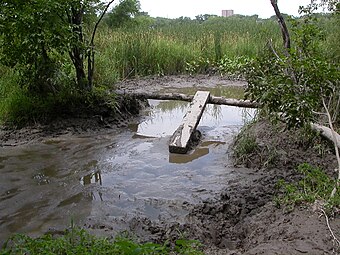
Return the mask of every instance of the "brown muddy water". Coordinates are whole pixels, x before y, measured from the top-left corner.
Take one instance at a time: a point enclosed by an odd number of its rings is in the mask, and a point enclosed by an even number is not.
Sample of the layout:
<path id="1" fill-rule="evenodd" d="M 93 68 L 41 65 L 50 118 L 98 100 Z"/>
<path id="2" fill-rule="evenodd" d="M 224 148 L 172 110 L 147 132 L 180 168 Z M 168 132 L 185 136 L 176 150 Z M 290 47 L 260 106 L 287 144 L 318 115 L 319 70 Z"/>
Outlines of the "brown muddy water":
<path id="1" fill-rule="evenodd" d="M 125 229 L 122 223 L 133 217 L 145 217 L 151 220 L 168 220 L 182 222 L 188 211 L 188 205 L 197 203 L 218 193 L 228 181 L 235 177 L 235 172 L 228 158 L 228 150 L 234 136 L 238 132 L 245 122 L 250 120 L 254 114 L 253 110 L 224 106 L 208 105 L 198 128 L 203 134 L 202 141 L 195 150 L 186 155 L 168 154 L 168 143 L 170 136 L 179 125 L 189 103 L 176 101 L 164 101 L 150 100 L 150 108 L 146 109 L 140 122 L 130 124 L 127 130 L 115 131 L 108 131 L 89 136 L 75 136 L 65 135 L 26 145 L 0 148 L 0 244 L 14 233 L 25 233 L 35 236 L 51 231 L 65 229 L 72 221 L 80 225 L 92 221 L 120 222 L 120 229 Z"/>

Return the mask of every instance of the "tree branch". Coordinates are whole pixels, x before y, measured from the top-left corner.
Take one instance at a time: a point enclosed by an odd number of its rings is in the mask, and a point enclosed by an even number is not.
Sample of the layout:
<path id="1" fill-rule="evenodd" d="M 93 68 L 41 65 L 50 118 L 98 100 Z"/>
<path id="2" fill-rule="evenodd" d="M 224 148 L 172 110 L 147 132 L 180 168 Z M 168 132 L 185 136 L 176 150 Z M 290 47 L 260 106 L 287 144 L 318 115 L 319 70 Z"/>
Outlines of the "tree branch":
<path id="1" fill-rule="evenodd" d="M 100 17 L 96 23 L 93 31 L 90 44 L 91 44 L 92 47 L 94 44 L 94 40 L 96 32 L 97 29 L 100 23 L 107 11 L 110 6 L 115 0 L 111 0 L 106 6 Z"/>
<path id="2" fill-rule="evenodd" d="M 283 17 L 279 9 L 277 2 L 277 0 L 271 0 L 271 3 L 274 9 L 276 15 L 278 19 L 278 22 L 280 26 L 283 38 L 284 44 L 285 49 L 290 49 L 291 45 L 289 32 L 287 26 Z"/>
<path id="3" fill-rule="evenodd" d="M 330 225 L 328 217 L 326 213 L 322 208 L 321 210 L 326 220 L 326 223 L 329 230 L 333 239 L 337 244 L 339 246 L 340 246 L 340 242 L 335 235 Z"/>
<path id="4" fill-rule="evenodd" d="M 337 134 L 334 129 L 331 116 L 325 102 L 324 98 L 323 97 L 322 102 L 324 107 L 327 114 L 329 124 L 331 131 L 336 154 L 336 156 L 338 164 L 338 176 L 336 184 L 332 192 L 331 197 L 334 197 L 335 193 L 336 193 L 337 189 L 340 185 L 340 160 L 339 149 L 337 145 Z"/>
<path id="5" fill-rule="evenodd" d="M 103 11 L 95 25 L 94 29 L 92 33 L 90 44 L 90 49 L 88 55 L 88 79 L 89 87 L 92 88 L 93 78 L 95 61 L 94 44 L 94 40 L 97 29 L 100 23 L 107 11 L 110 6 L 115 0 L 111 0 L 105 7 Z"/>
<path id="6" fill-rule="evenodd" d="M 278 19 L 278 23 L 279 23 L 283 39 L 284 49 L 284 53 L 285 55 L 288 59 L 289 67 L 288 65 L 286 72 L 285 70 L 286 75 L 289 75 L 295 84 L 298 84 L 298 80 L 295 72 L 293 68 L 292 67 L 290 56 L 290 50 L 291 46 L 290 35 L 287 26 L 283 17 L 280 11 L 277 2 L 279 1 L 275 0 L 271 0 L 271 3 L 274 9 L 276 16 Z"/>

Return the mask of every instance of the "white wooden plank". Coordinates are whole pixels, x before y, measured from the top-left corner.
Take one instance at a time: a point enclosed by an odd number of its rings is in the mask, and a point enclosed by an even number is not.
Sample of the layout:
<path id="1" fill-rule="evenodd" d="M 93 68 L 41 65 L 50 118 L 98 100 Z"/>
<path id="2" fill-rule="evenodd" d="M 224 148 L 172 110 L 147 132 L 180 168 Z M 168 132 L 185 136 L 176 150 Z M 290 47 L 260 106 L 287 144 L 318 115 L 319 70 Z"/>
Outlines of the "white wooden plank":
<path id="1" fill-rule="evenodd" d="M 210 91 L 197 91 L 192 101 L 189 106 L 188 110 L 182 121 L 181 125 L 178 128 L 174 133 L 170 139 L 169 146 L 169 151 L 173 153 L 178 153 L 185 154 L 189 149 L 188 145 L 191 137 L 193 133 L 196 129 L 203 113 L 210 96 Z"/>

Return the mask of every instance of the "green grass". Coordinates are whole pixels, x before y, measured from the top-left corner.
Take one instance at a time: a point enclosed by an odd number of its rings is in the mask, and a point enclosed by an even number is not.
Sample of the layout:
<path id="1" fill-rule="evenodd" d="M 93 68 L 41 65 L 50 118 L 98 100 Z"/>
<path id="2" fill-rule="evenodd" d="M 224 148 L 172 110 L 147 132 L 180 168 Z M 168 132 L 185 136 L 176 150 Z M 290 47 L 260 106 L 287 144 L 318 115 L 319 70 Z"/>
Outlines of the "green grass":
<path id="1" fill-rule="evenodd" d="M 8 240 L 4 247 L 0 252 L 0 255 L 28 254 L 32 255 L 49 254 L 58 254 L 62 255 L 67 254 L 78 255 L 97 255 L 104 254 L 127 255 L 168 254 L 199 255 L 204 255 L 198 248 L 201 246 L 199 242 L 191 240 L 177 240 L 173 246 L 168 243 L 160 244 L 150 243 L 139 243 L 131 239 L 124 237 L 118 237 L 113 240 L 106 238 L 99 238 L 91 235 L 84 230 L 73 227 L 69 230 L 66 231 L 65 235 L 54 237 L 51 235 L 45 235 L 35 239 L 27 236 L 18 234 Z"/>
<path id="2" fill-rule="evenodd" d="M 205 65 L 207 60 L 211 63 L 217 63 L 223 58 L 229 58 L 234 59 L 242 56 L 248 58 L 253 58 L 263 49 L 270 38 L 274 39 L 274 43 L 280 44 L 280 32 L 275 21 L 271 20 L 260 22 L 253 18 L 248 17 L 244 18 L 235 17 L 231 18 L 225 18 L 215 17 L 201 24 L 193 21 L 181 23 L 169 20 L 165 24 L 159 25 L 157 23 L 147 26 L 137 26 L 130 28 L 124 28 L 113 30 L 103 25 L 97 35 L 96 42 L 98 55 L 97 62 L 96 82 L 102 84 L 108 84 L 112 83 L 117 79 L 122 79 L 128 77 L 151 75 L 164 75 L 184 73 L 190 73 L 187 69 L 187 63 L 192 63 L 196 62 Z M 197 68 L 193 71 L 196 73 L 204 70 Z"/>
<path id="3" fill-rule="evenodd" d="M 339 188 L 333 198 L 331 195 L 332 191 L 336 184 L 336 180 L 328 176 L 321 168 L 314 167 L 309 164 L 305 163 L 300 165 L 299 164 L 297 171 L 304 176 L 302 178 L 298 183 L 290 183 L 280 180 L 277 185 L 282 194 L 274 199 L 277 206 L 285 205 L 291 209 L 295 206 L 304 203 L 313 203 L 318 200 L 322 201 L 324 205 L 328 212 L 331 212 L 333 208 L 340 208 L 340 192 Z"/>
<path id="4" fill-rule="evenodd" d="M 70 116 L 77 116 L 88 111 L 94 113 L 97 111 L 101 111 L 100 107 L 107 107 L 113 114 L 117 108 L 114 95 L 107 94 L 106 87 L 96 86 L 92 92 L 77 92 L 72 85 L 66 82 L 63 85 L 57 93 L 51 93 L 42 96 L 37 94 L 32 93 L 26 88 L 19 83 L 20 77 L 18 73 L 11 69 L 1 66 L 0 67 L 0 72 L 2 75 L 0 78 L 0 125 L 4 124 L 15 127 L 20 127 L 29 124 L 34 124 L 38 122 L 50 121 L 51 119 L 65 115 Z"/>
<path id="5" fill-rule="evenodd" d="M 243 17 L 237 15 L 229 18 L 213 17 L 202 23 L 193 20 L 189 21 L 150 18 L 146 24 L 142 23 L 126 28 L 110 29 L 104 23 L 100 26 L 95 40 L 96 50 L 95 72 L 94 83 L 97 89 L 111 87 L 119 80 L 135 77 L 151 75 L 191 74 L 216 72 L 238 79 L 255 57 L 267 47 L 268 40 L 272 39 L 274 48 L 278 49 L 282 47 L 282 41 L 279 27 L 275 19 L 260 20 L 255 17 Z M 58 56 L 60 69 L 55 82 L 60 91 L 49 97 L 38 98 L 29 94 L 25 88 L 18 86 L 20 78 L 18 73 L 0 65 L 0 123 L 9 122 L 24 123 L 28 121 L 33 122 L 44 116 L 49 116 L 50 110 L 59 108 L 58 104 L 62 105 L 73 104 L 81 99 L 74 100 L 75 92 L 70 90 L 67 84 L 72 84 L 75 76 L 71 61 L 65 56 Z M 337 21 L 326 16 L 320 23 L 325 32 L 325 40 L 322 46 L 325 53 L 338 59 L 338 34 L 339 27 Z"/>
<path id="6" fill-rule="evenodd" d="M 255 135 L 249 133 L 242 130 L 240 133 L 237 137 L 235 142 L 234 153 L 236 164 L 246 164 L 250 163 L 251 159 L 252 156 L 257 152 L 259 148 L 256 139 Z"/>
<path id="7" fill-rule="evenodd" d="M 282 40 L 280 30 L 276 19 L 261 20 L 254 17 L 236 16 L 227 18 L 217 17 L 209 18 L 206 22 L 200 23 L 194 20 L 188 21 L 162 19 L 153 19 L 146 25 L 142 24 L 113 30 L 103 25 L 97 35 L 96 41 L 97 51 L 97 71 L 96 79 L 99 84 L 111 84 L 117 79 L 150 75 L 168 75 L 182 73 L 196 73 L 205 72 L 212 67 L 217 67 L 223 72 L 228 74 L 242 71 L 244 64 L 252 60 L 264 49 L 268 49 L 267 45 L 269 40 L 272 40 L 273 47 L 278 51 L 282 48 Z M 337 21 L 329 16 L 325 16 L 320 21 L 320 25 L 325 34 L 325 38 L 321 46 L 326 54 L 334 58 L 339 56 L 337 40 L 339 30 Z"/>

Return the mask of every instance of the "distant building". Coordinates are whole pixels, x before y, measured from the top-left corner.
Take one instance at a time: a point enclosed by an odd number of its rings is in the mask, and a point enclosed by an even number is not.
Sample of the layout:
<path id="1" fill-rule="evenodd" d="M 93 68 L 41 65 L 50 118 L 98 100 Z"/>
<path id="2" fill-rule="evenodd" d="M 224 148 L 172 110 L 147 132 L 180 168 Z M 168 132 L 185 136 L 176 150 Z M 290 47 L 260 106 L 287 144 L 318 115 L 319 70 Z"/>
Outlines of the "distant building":
<path id="1" fill-rule="evenodd" d="M 234 15 L 234 10 L 222 10 L 222 17 L 229 17 Z"/>

